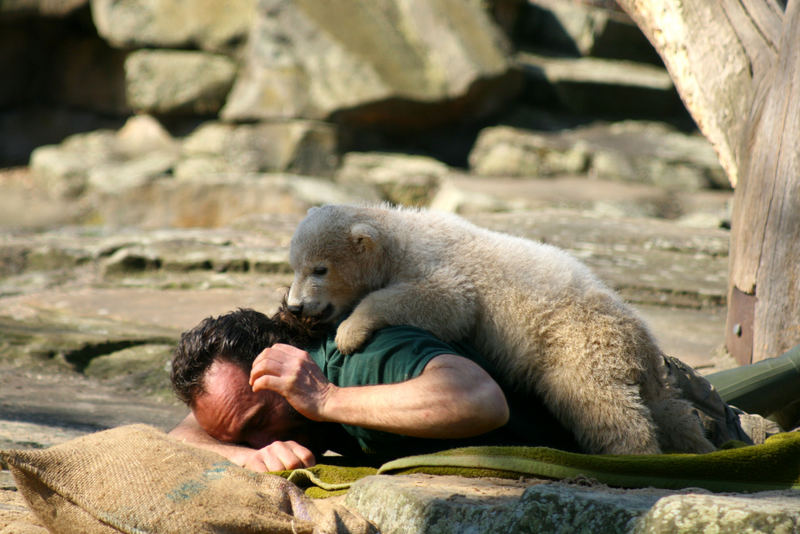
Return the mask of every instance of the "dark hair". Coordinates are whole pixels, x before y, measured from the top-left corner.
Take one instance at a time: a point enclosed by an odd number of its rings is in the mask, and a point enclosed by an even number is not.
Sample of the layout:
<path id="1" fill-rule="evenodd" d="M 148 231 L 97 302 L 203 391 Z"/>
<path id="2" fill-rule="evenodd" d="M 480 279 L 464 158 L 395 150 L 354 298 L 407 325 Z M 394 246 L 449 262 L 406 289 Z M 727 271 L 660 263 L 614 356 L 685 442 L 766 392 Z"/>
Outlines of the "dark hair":
<path id="1" fill-rule="evenodd" d="M 305 348 L 324 335 L 324 330 L 311 320 L 299 318 L 287 310 L 284 302 L 272 317 L 251 309 L 242 308 L 217 317 L 207 317 L 195 327 L 183 333 L 173 356 L 170 376 L 173 389 L 180 400 L 191 406 L 195 398 L 204 391 L 203 384 L 204 375 L 213 362 L 218 359 L 234 363 L 248 373 L 256 356 L 264 349 L 279 342 Z"/>

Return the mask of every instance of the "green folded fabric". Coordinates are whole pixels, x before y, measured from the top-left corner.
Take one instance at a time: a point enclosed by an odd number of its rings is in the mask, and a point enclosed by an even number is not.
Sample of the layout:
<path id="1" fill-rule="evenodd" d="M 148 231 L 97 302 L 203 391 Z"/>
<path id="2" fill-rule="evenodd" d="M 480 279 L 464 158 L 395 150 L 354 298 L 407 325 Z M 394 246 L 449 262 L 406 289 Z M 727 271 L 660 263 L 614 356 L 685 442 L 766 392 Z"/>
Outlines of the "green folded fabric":
<path id="1" fill-rule="evenodd" d="M 286 478 L 298 486 L 305 489 L 306 495 L 312 498 L 325 498 L 345 493 L 354 482 L 364 477 L 377 474 L 377 468 L 361 466 L 357 467 L 323 464 L 318 464 L 313 467 L 286 471 L 281 471 L 273 473 Z"/>
<path id="2" fill-rule="evenodd" d="M 315 489 L 307 494 L 317 497 L 328 496 L 330 490 L 340 493 L 361 477 L 373 474 L 400 474 L 421 473 L 472 477 L 483 476 L 517 478 L 521 476 L 558 479 L 586 476 L 611 486 L 627 488 L 652 487 L 671 489 L 694 487 L 721 492 L 746 492 L 781 489 L 800 489 L 800 431 L 773 436 L 761 445 L 725 449 L 703 455 L 689 454 L 674 454 L 631 456 L 577 454 L 541 447 L 472 447 L 453 449 L 432 454 L 407 457 L 388 462 L 377 469 L 319 465 L 307 470 L 280 473 L 302 486 Z"/>

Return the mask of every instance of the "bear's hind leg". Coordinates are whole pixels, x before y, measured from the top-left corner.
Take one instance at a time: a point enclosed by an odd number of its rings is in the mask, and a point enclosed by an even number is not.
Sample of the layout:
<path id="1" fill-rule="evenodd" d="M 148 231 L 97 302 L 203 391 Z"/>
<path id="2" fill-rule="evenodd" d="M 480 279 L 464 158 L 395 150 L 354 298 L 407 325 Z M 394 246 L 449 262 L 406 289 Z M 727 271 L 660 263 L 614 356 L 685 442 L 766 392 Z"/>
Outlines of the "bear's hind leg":
<path id="1" fill-rule="evenodd" d="M 714 446 L 705 436 L 702 424 L 689 402 L 681 399 L 666 399 L 655 403 L 651 407 L 652 414 L 659 428 L 659 442 L 666 452 L 707 453 L 716 450 Z"/>
<path id="2" fill-rule="evenodd" d="M 549 407 L 566 428 L 572 431 L 584 451 L 595 454 L 657 454 L 661 453 L 655 424 L 648 409 L 640 399 L 637 385 L 599 384 L 590 378 L 582 380 L 572 372 L 556 379 L 544 377 L 540 381 L 540 391 Z"/>

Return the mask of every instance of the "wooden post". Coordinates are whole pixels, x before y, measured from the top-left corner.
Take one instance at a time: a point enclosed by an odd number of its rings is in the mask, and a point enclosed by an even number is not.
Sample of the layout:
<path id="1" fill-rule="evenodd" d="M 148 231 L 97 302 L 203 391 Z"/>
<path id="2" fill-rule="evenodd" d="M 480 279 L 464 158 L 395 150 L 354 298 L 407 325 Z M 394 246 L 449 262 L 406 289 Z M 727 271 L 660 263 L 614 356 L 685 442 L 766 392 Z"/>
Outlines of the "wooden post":
<path id="1" fill-rule="evenodd" d="M 746 125 L 739 161 L 740 179 L 735 190 L 731 240 L 728 313 L 726 337 L 729 351 L 742 363 L 748 363 L 779 355 L 800 343 L 800 1 L 789 2 L 784 18 L 782 35 L 778 44 L 778 57 L 772 68 L 763 78 L 754 81 L 756 88 L 752 109 Z"/>
<path id="2" fill-rule="evenodd" d="M 660 53 L 689 112 L 715 148 L 735 190 L 732 225 L 726 342 L 729 351 L 742 365 L 778 355 L 800 343 L 800 0 L 618 0 Z"/>

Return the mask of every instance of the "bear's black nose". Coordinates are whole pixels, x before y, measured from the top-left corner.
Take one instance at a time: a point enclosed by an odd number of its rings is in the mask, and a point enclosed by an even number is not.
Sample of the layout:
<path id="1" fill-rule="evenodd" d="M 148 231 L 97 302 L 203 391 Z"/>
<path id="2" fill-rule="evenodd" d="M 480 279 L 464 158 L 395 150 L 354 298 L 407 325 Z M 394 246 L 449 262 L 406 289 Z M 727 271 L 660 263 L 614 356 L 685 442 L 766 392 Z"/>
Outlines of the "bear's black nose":
<path id="1" fill-rule="evenodd" d="M 287 305 L 287 309 L 293 314 L 298 316 L 302 314 L 303 306 L 302 302 L 301 304 L 297 305 Z"/>

